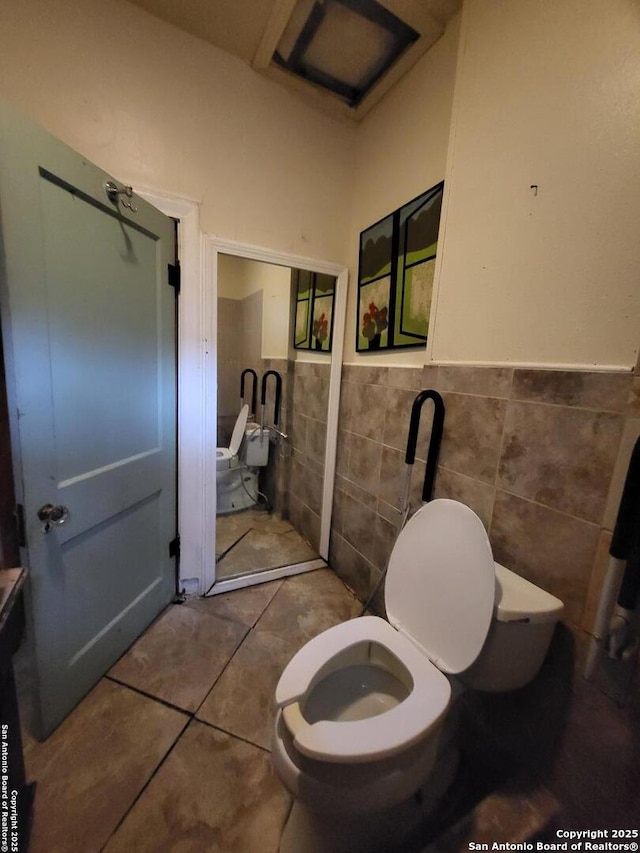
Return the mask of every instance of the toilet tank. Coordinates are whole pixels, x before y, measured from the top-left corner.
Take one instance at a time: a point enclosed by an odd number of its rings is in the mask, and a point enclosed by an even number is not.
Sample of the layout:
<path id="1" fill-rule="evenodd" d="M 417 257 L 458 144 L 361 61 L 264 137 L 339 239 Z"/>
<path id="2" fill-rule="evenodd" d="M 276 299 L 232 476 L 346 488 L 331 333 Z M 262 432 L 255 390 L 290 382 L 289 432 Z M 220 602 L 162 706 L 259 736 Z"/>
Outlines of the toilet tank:
<path id="1" fill-rule="evenodd" d="M 245 434 L 245 440 L 241 452 L 242 460 L 250 467 L 263 467 L 268 464 L 269 452 L 269 441 L 270 433 L 268 428 L 261 429 L 260 425 L 256 423 L 247 423 Z"/>
<path id="2" fill-rule="evenodd" d="M 564 608 L 562 601 L 496 562 L 496 593 L 493 616 L 487 638 L 478 657 L 472 666 L 459 676 L 465 685 L 473 689 L 494 692 L 514 690 L 527 684 L 536 676 L 547 653 L 556 624 Z"/>

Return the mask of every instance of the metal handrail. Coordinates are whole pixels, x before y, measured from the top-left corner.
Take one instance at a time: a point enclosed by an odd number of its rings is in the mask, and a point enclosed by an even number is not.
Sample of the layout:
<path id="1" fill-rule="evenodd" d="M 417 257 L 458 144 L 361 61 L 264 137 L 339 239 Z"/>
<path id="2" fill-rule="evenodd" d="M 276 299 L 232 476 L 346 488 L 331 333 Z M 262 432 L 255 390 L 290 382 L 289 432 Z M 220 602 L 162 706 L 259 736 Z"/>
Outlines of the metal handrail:
<path id="1" fill-rule="evenodd" d="M 269 376 L 274 376 L 276 381 L 273 424 L 277 427 L 279 423 L 282 387 L 282 376 L 277 370 L 268 370 L 263 374 L 261 388 L 261 427 L 264 428 L 265 423 L 264 419 L 266 404 L 267 381 Z"/>
<path id="2" fill-rule="evenodd" d="M 423 502 L 429 502 L 432 498 L 434 485 L 437 468 L 437 464 L 443 431 L 445 408 L 441 395 L 436 390 L 423 390 L 416 397 L 412 406 L 405 458 L 406 465 L 414 465 L 422 408 L 427 399 L 432 399 L 434 406 L 433 419 L 428 451 L 422 497 Z"/>
<path id="3" fill-rule="evenodd" d="M 245 376 L 250 373 L 253 378 L 252 386 L 251 405 L 250 417 L 255 417 L 257 394 L 257 383 L 258 379 L 256 371 L 251 368 L 245 368 L 241 374 L 240 392 L 241 400 L 241 409 L 245 403 L 245 399 L 244 395 L 245 391 Z"/>

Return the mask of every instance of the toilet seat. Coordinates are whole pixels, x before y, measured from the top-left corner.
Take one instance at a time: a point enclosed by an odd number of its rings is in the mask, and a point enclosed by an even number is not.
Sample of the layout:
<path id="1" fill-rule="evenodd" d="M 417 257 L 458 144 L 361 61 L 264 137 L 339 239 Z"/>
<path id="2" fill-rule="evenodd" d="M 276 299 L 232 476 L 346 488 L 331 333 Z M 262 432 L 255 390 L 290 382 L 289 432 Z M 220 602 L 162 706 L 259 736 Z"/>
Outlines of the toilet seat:
<path id="1" fill-rule="evenodd" d="M 220 447 L 216 447 L 216 470 L 219 471 L 228 469 L 233 466 L 231 460 L 237 456 L 244 437 L 249 413 L 249 407 L 246 403 L 242 407 L 237 417 L 228 448 Z"/>
<path id="2" fill-rule="evenodd" d="M 371 616 L 354 619 L 331 628 L 307 643 L 292 659 L 284 671 L 276 688 L 276 703 L 300 753 L 310 758 L 335 763 L 358 763 L 385 759 L 404 751 L 429 733 L 443 717 L 449 704 L 451 690 L 448 680 L 417 648 L 383 619 Z M 397 659 L 408 672 L 412 683 L 408 696 L 392 709 L 378 715 L 355 721 L 339 722 L 324 720 L 310 724 L 304 717 L 302 707 L 305 699 L 316 684 L 341 665 L 336 662 L 336 657 L 353 646 L 367 642 L 377 645 Z"/>
<path id="3" fill-rule="evenodd" d="M 390 622 L 377 617 L 362 617 L 331 628 L 307 643 L 292 659 L 277 684 L 275 700 L 298 751 L 307 757 L 331 763 L 358 763 L 384 759 L 405 751 L 436 727 L 448 708 L 451 689 L 445 674 L 460 674 L 476 660 L 484 644 L 492 618 L 496 583 L 492 552 L 484 526 L 473 510 L 455 501 L 440 498 L 420 508 L 399 535 L 390 557 L 385 589 L 385 603 Z M 375 643 L 407 670 L 408 695 L 388 710 L 351 721 L 320 720 L 311 723 L 304 715 L 305 703 L 315 687 L 333 672 L 344 670 L 350 665 L 348 650 L 367 643 L 372 644 L 367 654 L 373 659 Z"/>

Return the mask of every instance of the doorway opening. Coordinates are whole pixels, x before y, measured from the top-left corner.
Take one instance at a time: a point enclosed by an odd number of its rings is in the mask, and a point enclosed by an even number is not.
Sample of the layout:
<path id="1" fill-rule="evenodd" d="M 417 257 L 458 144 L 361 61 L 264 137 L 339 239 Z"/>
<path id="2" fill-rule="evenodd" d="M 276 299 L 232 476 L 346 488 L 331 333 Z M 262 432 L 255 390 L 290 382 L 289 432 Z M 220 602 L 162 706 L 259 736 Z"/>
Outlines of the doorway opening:
<path id="1" fill-rule="evenodd" d="M 341 370 L 348 273 L 342 266 L 215 238 L 205 238 L 205 283 L 210 300 L 206 338 L 215 342 L 216 361 L 207 369 L 207 438 L 217 452 L 208 456 L 205 477 L 206 502 L 211 528 L 205 539 L 205 594 L 212 595 L 327 566 L 334 481 Z M 323 332 L 304 348 L 297 339 L 304 276 L 330 287 L 332 341 L 326 340 L 328 310 L 325 305 Z M 313 305 L 307 304 L 309 328 L 313 329 Z M 320 301 L 322 288 L 318 284 L 317 297 Z M 235 429 L 236 441 L 230 444 Z"/>
<path id="2" fill-rule="evenodd" d="M 221 581 L 307 563 L 319 558 L 322 499 L 331 359 L 328 333 L 314 352 L 295 349 L 296 297 L 311 274 L 285 266 L 219 253 L 217 275 L 218 342 L 217 353 L 218 375 L 216 465 L 216 580 Z M 336 276 L 324 276 L 331 295 L 322 316 L 327 330 L 331 322 Z M 321 312 L 324 304 L 318 299 L 317 312 Z M 311 324 L 308 297 L 305 306 Z"/>

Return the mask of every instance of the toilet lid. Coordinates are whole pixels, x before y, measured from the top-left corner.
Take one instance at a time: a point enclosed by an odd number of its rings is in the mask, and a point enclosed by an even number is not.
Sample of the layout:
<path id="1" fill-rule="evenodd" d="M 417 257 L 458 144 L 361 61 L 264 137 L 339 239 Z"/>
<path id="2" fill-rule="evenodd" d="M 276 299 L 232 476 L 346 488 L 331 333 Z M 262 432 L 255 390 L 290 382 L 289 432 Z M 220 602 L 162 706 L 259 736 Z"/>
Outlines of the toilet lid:
<path id="1" fill-rule="evenodd" d="M 409 521 L 399 535 L 391 555 L 385 585 L 385 603 L 389 621 L 423 651 L 441 671 L 452 674 L 463 672 L 475 661 L 485 641 L 492 617 L 495 593 L 495 571 L 491 547 L 482 522 L 473 511 L 462 503 L 441 498 L 424 505 Z"/>
<path id="2" fill-rule="evenodd" d="M 249 411 L 249 407 L 246 403 L 241 409 L 236 420 L 229 446 L 229 450 L 233 456 L 237 455 L 244 437 Z"/>

